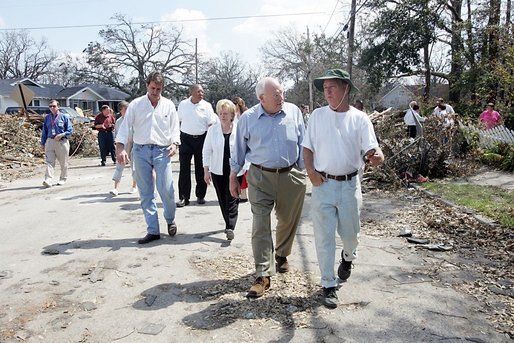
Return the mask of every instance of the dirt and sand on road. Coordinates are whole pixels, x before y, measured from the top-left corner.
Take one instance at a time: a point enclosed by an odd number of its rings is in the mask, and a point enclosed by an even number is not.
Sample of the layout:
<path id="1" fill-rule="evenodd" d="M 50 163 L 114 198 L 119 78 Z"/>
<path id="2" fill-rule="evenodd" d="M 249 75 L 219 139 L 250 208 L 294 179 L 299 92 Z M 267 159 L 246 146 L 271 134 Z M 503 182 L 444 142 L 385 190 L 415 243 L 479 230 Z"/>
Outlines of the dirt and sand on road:
<path id="1" fill-rule="evenodd" d="M 126 172 L 119 197 L 111 197 L 113 166 L 99 167 L 97 159 L 72 159 L 69 180 L 66 185 L 42 189 L 42 173 L 12 182 L 0 184 L 1 249 L 0 272 L 0 342 L 243 342 L 510 342 L 508 332 L 513 310 L 509 295 L 473 291 L 470 285 L 485 283 L 481 289 L 489 288 L 482 269 L 474 266 L 493 264 L 480 248 L 466 250 L 458 238 L 451 242 L 443 233 L 432 238 L 453 247 L 448 251 L 434 251 L 416 246 L 397 236 L 399 230 L 408 226 L 416 235 L 430 236 L 429 228 L 420 217 L 432 201 L 411 190 L 395 193 L 368 191 L 364 196 L 363 225 L 359 255 L 350 278 L 338 291 L 340 306 L 332 311 L 320 305 L 320 284 L 310 216 L 310 196 L 306 197 L 302 219 L 290 260 L 292 272 L 273 276 L 270 291 L 261 299 L 249 300 L 244 297 L 253 279 L 253 263 L 251 247 L 251 213 L 249 203 L 241 204 L 235 239 L 230 243 L 226 241 L 214 190 L 209 186 L 206 205 L 192 205 L 177 210 L 178 235 L 170 237 L 163 233 L 161 240 L 140 247 L 135 241 L 145 234 L 145 223 L 136 195 L 128 193 L 130 182 Z M 512 281 L 503 270 L 501 261 L 495 265 L 504 290 L 512 290 Z M 174 179 L 177 180 L 178 163 L 174 161 Z"/>

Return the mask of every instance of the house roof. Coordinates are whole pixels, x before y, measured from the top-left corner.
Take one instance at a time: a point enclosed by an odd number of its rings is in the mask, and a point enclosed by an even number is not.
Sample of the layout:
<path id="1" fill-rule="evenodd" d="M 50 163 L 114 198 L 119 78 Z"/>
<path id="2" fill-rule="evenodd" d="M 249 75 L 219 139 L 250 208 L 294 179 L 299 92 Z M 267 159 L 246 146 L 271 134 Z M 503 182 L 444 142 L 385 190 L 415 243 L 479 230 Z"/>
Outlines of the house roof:
<path id="1" fill-rule="evenodd" d="M 12 79 L 0 80 L 0 96 L 10 96 L 16 83 L 21 82 L 34 92 L 36 98 L 49 98 L 47 99 L 57 98 L 61 99 L 70 97 L 85 89 L 88 89 L 95 93 L 105 100 L 124 100 L 129 97 L 129 94 L 107 86 L 102 85 L 88 84 L 79 85 L 65 88 L 61 85 L 49 84 L 41 84 L 27 78 L 21 79 Z"/>

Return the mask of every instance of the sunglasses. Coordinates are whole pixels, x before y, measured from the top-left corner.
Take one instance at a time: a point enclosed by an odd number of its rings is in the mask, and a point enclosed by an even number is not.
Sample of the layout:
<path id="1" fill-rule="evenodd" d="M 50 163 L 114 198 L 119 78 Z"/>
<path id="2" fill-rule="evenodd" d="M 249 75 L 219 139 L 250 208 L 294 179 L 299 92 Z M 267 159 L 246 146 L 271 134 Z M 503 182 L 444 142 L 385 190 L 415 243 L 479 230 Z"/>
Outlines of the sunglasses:
<path id="1" fill-rule="evenodd" d="M 55 108 L 58 106 L 56 105 L 49 105 L 49 108 Z"/>

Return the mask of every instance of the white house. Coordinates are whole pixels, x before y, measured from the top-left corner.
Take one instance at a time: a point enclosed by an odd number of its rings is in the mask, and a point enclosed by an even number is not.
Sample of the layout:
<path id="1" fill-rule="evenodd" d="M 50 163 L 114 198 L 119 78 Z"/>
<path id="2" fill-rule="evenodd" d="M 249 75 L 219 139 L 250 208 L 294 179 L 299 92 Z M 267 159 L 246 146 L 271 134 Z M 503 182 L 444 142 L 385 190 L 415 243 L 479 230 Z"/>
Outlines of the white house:
<path id="1" fill-rule="evenodd" d="M 403 109 L 408 108 L 410 101 L 414 100 L 416 96 L 411 90 L 404 85 L 398 84 L 393 88 L 379 100 L 379 105 L 385 108 L 391 107 L 395 109 Z"/>

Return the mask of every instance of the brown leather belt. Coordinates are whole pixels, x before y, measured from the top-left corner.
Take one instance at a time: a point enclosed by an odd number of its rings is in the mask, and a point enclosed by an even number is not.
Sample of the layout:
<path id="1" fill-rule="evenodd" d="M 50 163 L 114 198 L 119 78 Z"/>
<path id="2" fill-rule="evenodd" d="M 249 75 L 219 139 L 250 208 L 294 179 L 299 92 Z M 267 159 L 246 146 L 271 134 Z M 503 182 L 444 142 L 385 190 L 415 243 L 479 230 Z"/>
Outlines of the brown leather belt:
<path id="1" fill-rule="evenodd" d="M 276 173 L 283 173 L 288 172 L 294 167 L 292 166 L 281 168 L 269 168 L 256 164 L 252 163 L 253 166 L 264 171 Z"/>
<path id="2" fill-rule="evenodd" d="M 345 175 L 333 175 L 318 171 L 318 173 L 327 178 L 336 180 L 337 181 L 350 181 L 354 176 L 358 175 L 358 171 Z"/>

